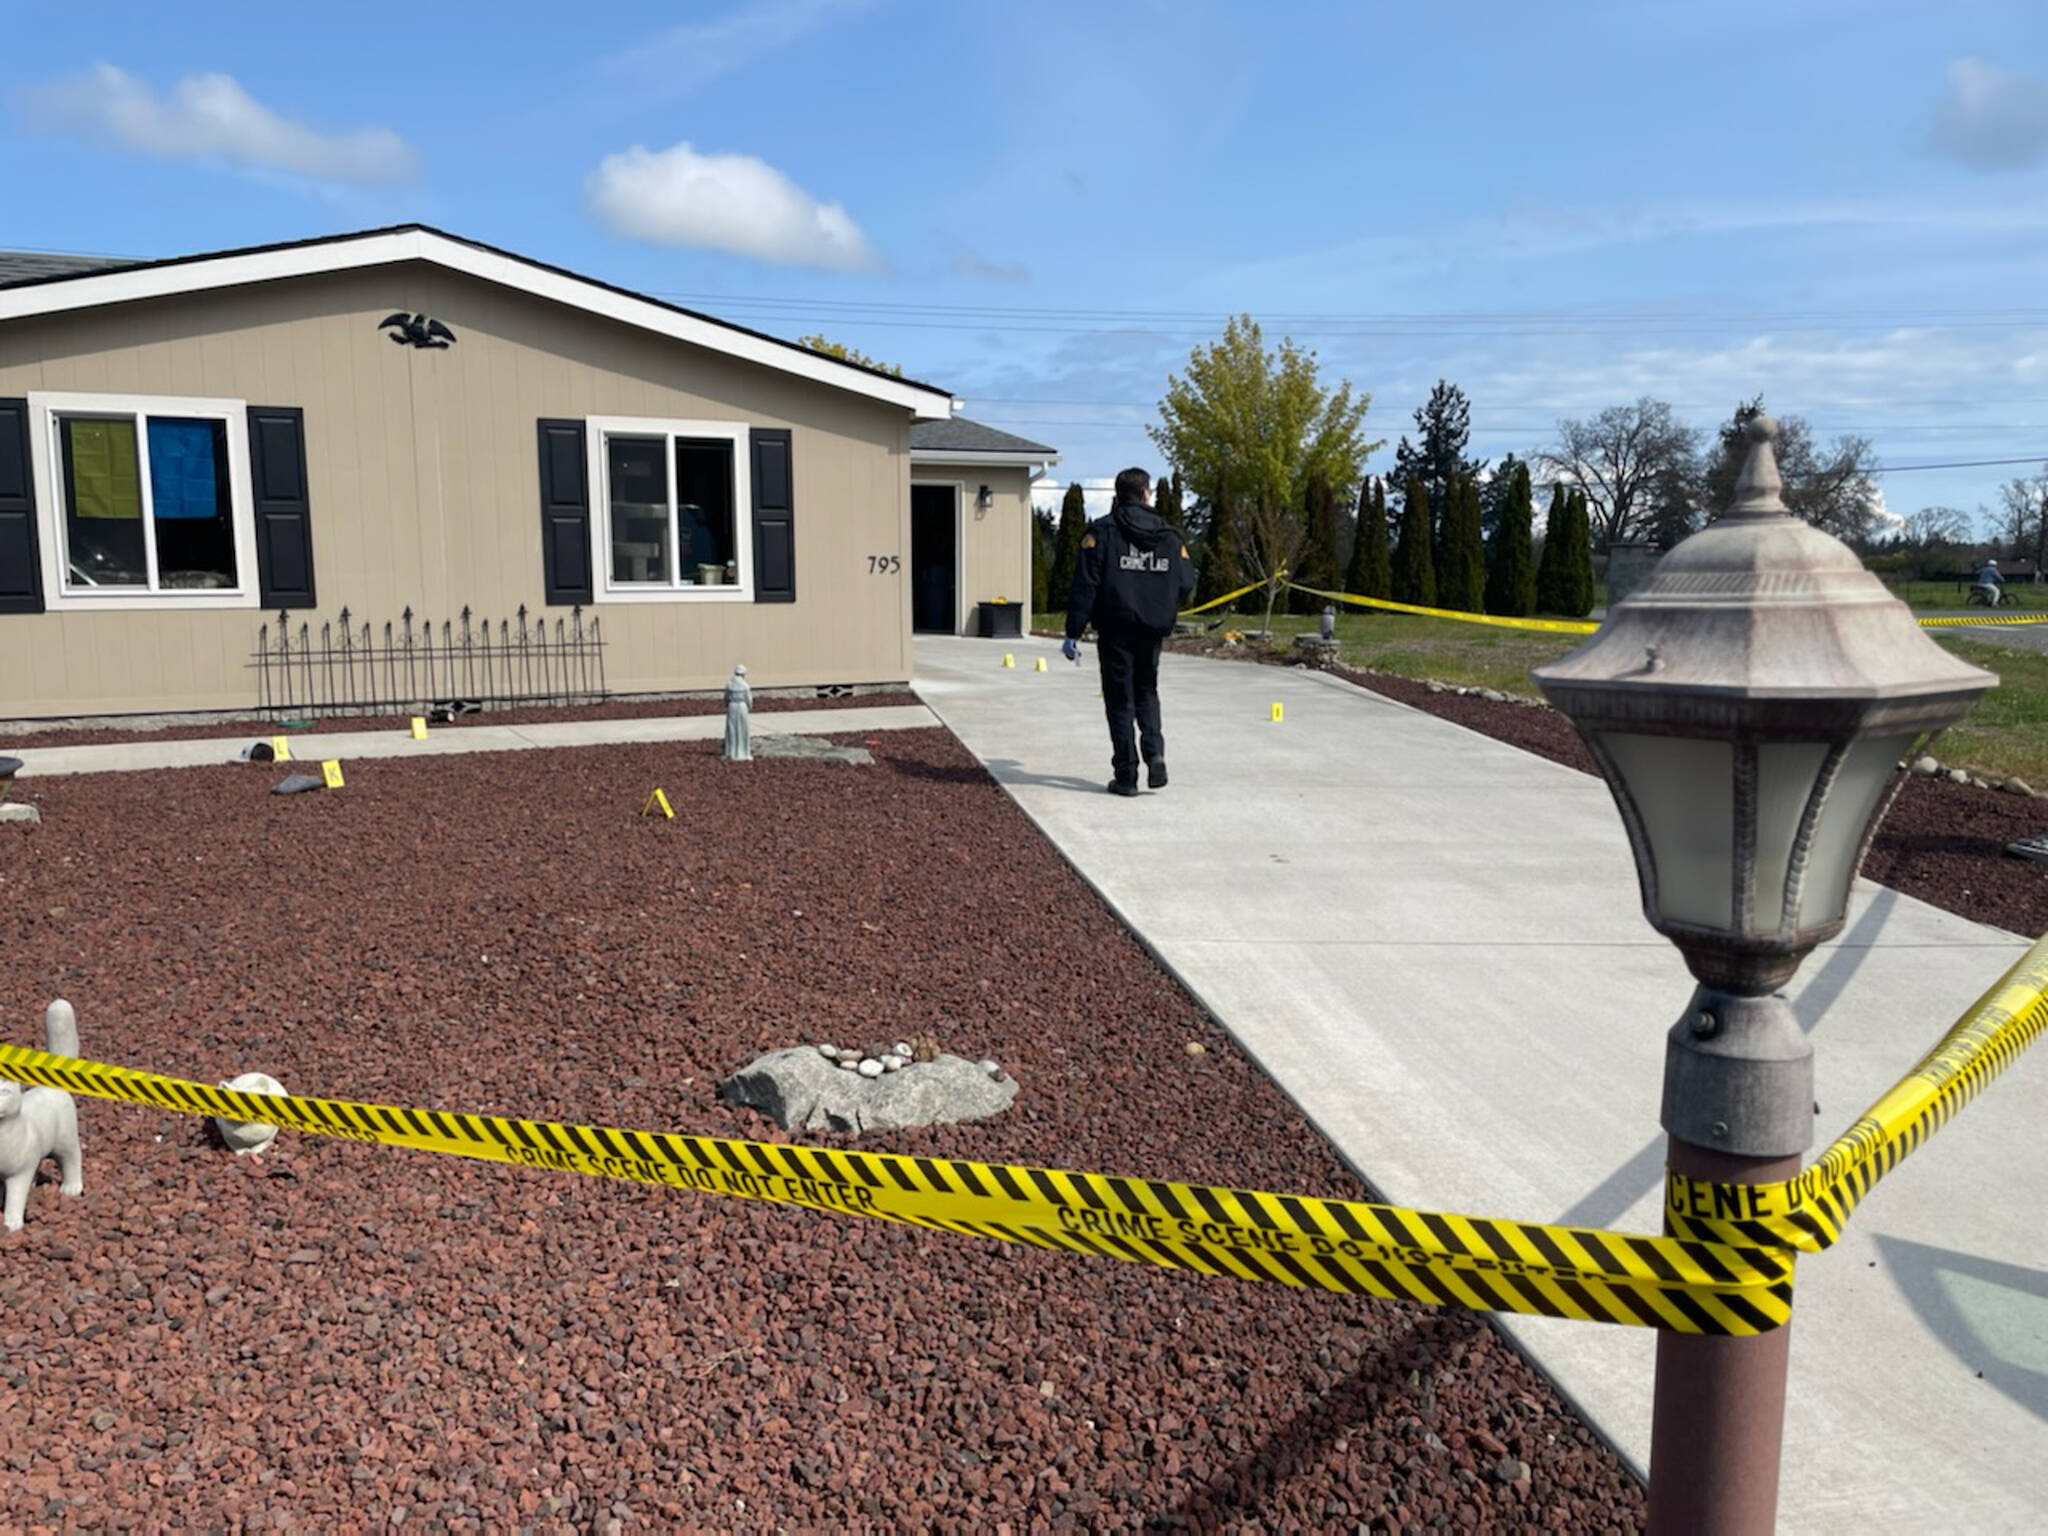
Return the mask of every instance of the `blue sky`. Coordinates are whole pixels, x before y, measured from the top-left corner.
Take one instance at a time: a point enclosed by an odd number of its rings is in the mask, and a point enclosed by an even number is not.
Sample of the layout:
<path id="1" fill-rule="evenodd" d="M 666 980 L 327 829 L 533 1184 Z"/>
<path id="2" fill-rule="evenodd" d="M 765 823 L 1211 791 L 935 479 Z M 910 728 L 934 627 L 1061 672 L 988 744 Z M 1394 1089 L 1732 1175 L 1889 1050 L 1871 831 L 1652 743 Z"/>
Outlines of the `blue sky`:
<path id="1" fill-rule="evenodd" d="M 1392 442 L 1438 376 L 1468 390 L 1481 454 L 1540 448 L 1557 420 L 1648 393 L 1705 428 L 1755 392 L 1819 430 L 1862 432 L 1888 467 L 2048 456 L 2048 7 L 2035 0 L 1800 0 L 1736 10 L 1684 0 L 1302 4 L 729 0 L 687 5 L 395 6 L 360 0 L 346 7 L 0 6 L 0 246 L 157 257 L 416 219 L 789 336 L 821 329 L 955 391 L 974 416 L 1059 446 L 1062 476 L 1096 477 L 1157 458 L 1142 431 L 1167 374 L 1236 310 L 1318 349 L 1327 372 L 1372 393 L 1369 427 Z M 1892 510 L 1986 504 L 2024 465 L 1897 471 L 1883 481 Z"/>

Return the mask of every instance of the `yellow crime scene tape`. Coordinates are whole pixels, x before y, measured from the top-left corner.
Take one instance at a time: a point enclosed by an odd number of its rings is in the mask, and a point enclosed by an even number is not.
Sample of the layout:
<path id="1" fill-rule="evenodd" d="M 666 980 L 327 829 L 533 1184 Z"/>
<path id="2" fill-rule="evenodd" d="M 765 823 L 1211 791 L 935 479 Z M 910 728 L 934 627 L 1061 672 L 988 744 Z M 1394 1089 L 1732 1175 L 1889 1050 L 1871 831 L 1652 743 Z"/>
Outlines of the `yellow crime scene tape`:
<path id="1" fill-rule="evenodd" d="M 1595 621 L 1512 617 L 1444 609 L 1307 587 L 1290 581 L 1281 582 L 1285 588 L 1329 601 L 1367 609 L 1395 612 L 1492 627 L 1563 634 L 1593 634 L 1601 627 Z M 1923 617 L 1915 621 L 1924 628 L 2015 626 L 2048 623 L 2048 613 L 1975 617 Z M 1192 609 L 1181 610 L 1182 618 L 1225 604 L 1266 585 L 1261 581 Z"/>
<path id="2" fill-rule="evenodd" d="M 1827 1249 L 1863 1196 L 2048 1031 L 2048 937 L 2041 939 L 1963 1016 L 1936 1047 L 1801 1175 L 1777 1185 L 1719 1185 L 1667 1174 L 1667 1220 L 1673 1236 L 1658 1237 L 1392 1206 L 1074 1171 L 488 1116 L 307 1097 L 260 1095 L 0 1043 L 0 1070 L 25 1081 L 90 1096 L 415 1150 L 780 1203 L 1201 1274 L 1454 1307 L 1644 1326 L 1690 1334 L 1740 1336 L 1767 1332 L 1789 1320 L 1797 1252 Z"/>
<path id="3" fill-rule="evenodd" d="M 1958 1113 L 2048 1029 L 2048 936 L 2044 936 L 1971 1008 L 1918 1064 L 1863 1114 L 1807 1168 L 1790 1180 L 1754 1186 L 1718 1185 L 1670 1173 L 1666 1174 L 1667 1222 L 1674 1233 L 1705 1240 L 1822 1252 L 1839 1240 L 1850 1214 L 1874 1185 Z"/>
<path id="4" fill-rule="evenodd" d="M 1 1044 L 0 1071 L 77 1094 L 436 1153 L 781 1203 L 1214 1276 L 1480 1310 L 1514 1312 L 1717 1335 L 1750 1335 L 1778 1327 L 1790 1316 L 1794 1256 L 1781 1248 L 1625 1234 L 1338 1200 L 1071 1171 L 497 1117 L 296 1096 L 259 1095 Z"/>

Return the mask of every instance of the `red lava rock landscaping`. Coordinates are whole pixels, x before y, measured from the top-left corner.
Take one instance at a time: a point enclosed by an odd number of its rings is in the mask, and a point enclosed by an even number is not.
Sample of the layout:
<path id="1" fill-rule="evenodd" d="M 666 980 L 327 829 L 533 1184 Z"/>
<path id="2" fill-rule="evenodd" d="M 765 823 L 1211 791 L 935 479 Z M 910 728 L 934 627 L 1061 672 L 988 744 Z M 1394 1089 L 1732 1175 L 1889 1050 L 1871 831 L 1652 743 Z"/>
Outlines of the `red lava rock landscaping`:
<path id="1" fill-rule="evenodd" d="M 1928 777 L 1910 776 L 1883 821 L 1861 871 L 1867 877 L 1950 912 L 2032 939 L 2048 931 L 2048 865 L 2019 859 L 2004 852 L 2011 841 L 2048 830 L 2048 802 Z M 1547 707 L 1440 691 L 1414 679 L 1330 668 L 1351 682 L 1439 717 L 1590 774 L 1598 772 L 1576 730 L 1564 716 Z"/>
<path id="2" fill-rule="evenodd" d="M 174 718 L 152 730 L 115 726 L 41 726 L 25 722 L 0 722 L 0 749 L 24 757 L 39 748 L 120 743 L 155 737 L 164 740 L 229 738 L 254 741 L 276 734 L 300 734 L 261 720 L 177 722 Z M 455 731 L 474 725 L 516 725 L 560 722 L 718 715 L 725 711 L 721 697 L 622 699 L 591 705 L 502 709 L 461 716 L 449 723 L 432 725 L 433 731 Z M 847 696 L 756 695 L 751 712 L 757 713 L 914 705 L 922 702 L 908 690 L 887 690 Z M 408 729 L 408 717 L 389 715 L 317 717 L 306 730 L 321 733 Z"/>
<path id="3" fill-rule="evenodd" d="M 816 1213 L 285 1134 L 269 1155 L 233 1160 L 196 1119 L 82 1098 L 86 1196 L 34 1190 L 25 1231 L 0 1240 L 0 1529 L 462 1530 L 1627 1530 L 1641 1523 L 1640 1489 L 1480 1317 L 1181 1275 Z M 875 767 L 792 761 L 724 765 L 710 743 L 351 764 L 346 791 L 271 798 L 272 772 L 241 767 L 34 781 L 43 826 L 0 826 L 0 1031 L 34 1044 L 51 995 L 75 1002 L 87 1054 L 205 1080 L 264 1069 L 302 1093 L 770 1139 L 779 1132 L 715 1098 L 715 1080 L 771 1045 L 931 1032 L 952 1050 L 1002 1060 L 1024 1091 L 997 1120 L 868 1139 L 863 1146 L 1359 1196 L 1365 1193 L 1277 1089 L 1162 974 L 948 734 L 883 733 Z M 676 803 L 673 823 L 635 815 L 655 783 Z"/>

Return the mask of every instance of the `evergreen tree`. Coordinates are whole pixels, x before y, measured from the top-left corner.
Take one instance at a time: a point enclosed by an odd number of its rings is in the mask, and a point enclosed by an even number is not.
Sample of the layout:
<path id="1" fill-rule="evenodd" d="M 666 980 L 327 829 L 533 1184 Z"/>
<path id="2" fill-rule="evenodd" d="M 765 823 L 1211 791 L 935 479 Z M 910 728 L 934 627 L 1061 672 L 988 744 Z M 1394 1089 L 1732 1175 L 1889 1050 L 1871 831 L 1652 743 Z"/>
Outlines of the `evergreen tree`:
<path id="1" fill-rule="evenodd" d="M 1512 453 L 1507 453 L 1481 485 L 1482 532 L 1484 539 L 1491 544 L 1515 482 L 1515 471 L 1519 468 L 1526 470 L 1527 464 Z"/>
<path id="2" fill-rule="evenodd" d="M 1438 569 L 1438 606 L 1465 612 L 1483 612 L 1485 584 L 1484 553 L 1481 540 L 1478 489 L 1471 477 L 1462 475 L 1452 482 L 1440 524 L 1443 559 Z"/>
<path id="3" fill-rule="evenodd" d="M 1486 468 L 1485 461 L 1468 457 L 1470 401 L 1460 388 L 1440 378 L 1427 400 L 1413 415 L 1419 443 L 1412 445 L 1404 435 L 1397 446 L 1393 473 L 1390 478 L 1405 501 L 1407 484 L 1418 479 L 1436 519 L 1440 519 L 1448 506 L 1449 489 L 1460 476 L 1480 477 Z"/>
<path id="4" fill-rule="evenodd" d="M 1596 588 L 1592 554 L 1590 514 L 1587 499 L 1583 491 L 1574 491 L 1569 499 L 1570 516 L 1568 528 L 1570 542 L 1563 558 L 1568 605 L 1562 610 L 1571 617 L 1583 617 L 1590 614 L 1595 604 Z"/>
<path id="5" fill-rule="evenodd" d="M 1565 556 L 1570 542 L 1569 528 L 1570 516 L 1563 482 L 1555 482 L 1546 521 L 1545 534 L 1537 570 L 1536 605 L 1540 613 L 1557 614 L 1565 612 L 1571 600 L 1568 579 L 1564 573 Z"/>
<path id="6" fill-rule="evenodd" d="M 1420 479 L 1411 477 L 1404 492 L 1399 538 L 1391 557 L 1393 600 L 1424 606 L 1435 606 L 1436 590 L 1431 546 L 1432 537 L 1428 495 Z"/>
<path id="7" fill-rule="evenodd" d="M 1242 563 L 1238 554 L 1236 521 L 1231 511 L 1231 492 L 1228 474 L 1220 473 L 1216 494 L 1207 507 L 1206 533 L 1203 541 L 1194 603 L 1198 606 L 1222 597 L 1244 584 L 1240 571 Z"/>
<path id="8" fill-rule="evenodd" d="M 1154 483 L 1154 509 L 1160 517 L 1178 532 L 1185 542 L 1187 533 L 1184 504 L 1179 479 L 1171 473 Z"/>
<path id="9" fill-rule="evenodd" d="M 1050 514 L 1033 509 L 1029 526 L 1029 535 L 1031 542 L 1031 610 L 1034 617 L 1049 614 L 1049 547 L 1052 530 Z"/>
<path id="10" fill-rule="evenodd" d="M 1058 612 L 1066 610 L 1087 524 L 1085 493 L 1078 481 L 1069 485 L 1062 504 L 1055 553 L 1049 578 L 1048 598 Z"/>
<path id="11" fill-rule="evenodd" d="M 1338 527 L 1334 500 L 1328 478 L 1319 472 L 1311 475 L 1305 491 L 1303 509 L 1306 532 L 1298 569 L 1290 573 L 1290 579 L 1301 586 L 1325 591 L 1334 590 L 1338 581 L 1337 551 Z M 1290 592 L 1292 611 L 1298 614 L 1317 614 L 1328 600 L 1302 591 Z"/>
<path id="12" fill-rule="evenodd" d="M 1385 598 L 1390 597 L 1392 582 L 1384 483 L 1374 478 L 1366 482 L 1361 489 L 1352 559 L 1345 583 L 1345 592 L 1368 597 Z"/>
<path id="13" fill-rule="evenodd" d="M 1488 547 L 1486 612 L 1504 616 L 1527 616 L 1534 610 L 1536 597 L 1536 571 L 1532 556 L 1532 495 L 1528 466 L 1518 460 L 1504 466 L 1508 480 L 1500 500 L 1500 510 Z"/>

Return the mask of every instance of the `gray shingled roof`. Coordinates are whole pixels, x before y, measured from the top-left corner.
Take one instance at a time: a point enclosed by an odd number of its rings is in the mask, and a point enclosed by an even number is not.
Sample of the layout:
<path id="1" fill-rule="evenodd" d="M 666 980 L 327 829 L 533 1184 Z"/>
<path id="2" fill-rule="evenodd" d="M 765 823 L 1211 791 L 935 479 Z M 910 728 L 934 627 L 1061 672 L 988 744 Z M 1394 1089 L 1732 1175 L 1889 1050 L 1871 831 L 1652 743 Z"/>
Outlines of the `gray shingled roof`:
<path id="1" fill-rule="evenodd" d="M 948 420 L 914 422 L 910 431 L 910 445 L 913 453 L 922 450 L 954 452 L 992 452 L 996 453 L 1052 455 L 1057 451 L 1052 448 L 956 415 Z"/>
<path id="2" fill-rule="evenodd" d="M 41 252 L 0 250 L 0 286 L 79 274 L 135 264 L 126 259 Z"/>

